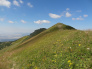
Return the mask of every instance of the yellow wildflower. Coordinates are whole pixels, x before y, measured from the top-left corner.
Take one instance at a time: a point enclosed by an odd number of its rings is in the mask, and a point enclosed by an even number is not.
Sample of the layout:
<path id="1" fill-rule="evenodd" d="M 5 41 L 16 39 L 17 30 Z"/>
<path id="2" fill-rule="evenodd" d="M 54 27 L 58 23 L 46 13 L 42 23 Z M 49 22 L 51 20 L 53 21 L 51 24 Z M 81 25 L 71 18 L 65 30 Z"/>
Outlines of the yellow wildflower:
<path id="1" fill-rule="evenodd" d="M 51 61 L 54 62 L 54 60 Z"/>
<path id="2" fill-rule="evenodd" d="M 72 63 L 69 64 L 72 65 Z"/>
<path id="3" fill-rule="evenodd" d="M 56 63 L 56 60 L 55 61 Z"/>
<path id="4" fill-rule="evenodd" d="M 69 68 L 72 64 L 70 61 Z"/>
<path id="5" fill-rule="evenodd" d="M 52 60 L 52 62 L 56 62 L 56 60 Z"/>
<path id="6" fill-rule="evenodd" d="M 79 46 L 81 45 L 80 43 Z"/>
<path id="7" fill-rule="evenodd" d="M 68 60 L 68 63 L 72 62 L 70 61 L 72 60 Z"/>

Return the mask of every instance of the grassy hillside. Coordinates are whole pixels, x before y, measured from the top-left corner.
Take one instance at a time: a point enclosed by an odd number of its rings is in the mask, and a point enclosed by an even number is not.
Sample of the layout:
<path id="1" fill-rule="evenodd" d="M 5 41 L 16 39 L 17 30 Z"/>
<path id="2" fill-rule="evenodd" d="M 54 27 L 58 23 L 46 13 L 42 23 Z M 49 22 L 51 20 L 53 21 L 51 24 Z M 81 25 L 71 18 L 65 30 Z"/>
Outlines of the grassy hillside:
<path id="1" fill-rule="evenodd" d="M 24 37 L 18 39 L 18 40 L 15 40 L 15 41 L 9 41 L 9 42 L 0 42 L 0 50 L 6 47 L 12 46 L 14 48 L 14 46 L 17 46 L 23 43 L 25 41 L 33 37 L 33 36 L 36 36 L 38 34 L 44 31 L 44 30 L 47 30 L 45 28 L 41 28 L 34 31 L 34 32 L 27 36 L 24 36 Z M 13 46 L 13 45 L 15 45 Z"/>
<path id="2" fill-rule="evenodd" d="M 10 43 L 11 42 L 1 42 L 4 44 L 0 46 L 4 46 L 5 44 L 5 48 L 3 47 L 5 49 L 0 50 L 0 55 L 14 48 L 16 48 L 16 46 L 18 46 L 29 38 L 29 36 L 25 36 L 17 40 Z M 9 45 L 11 46 L 8 45 L 7 47 L 7 43 L 11 44 Z"/>
<path id="3" fill-rule="evenodd" d="M 39 34 L 27 40 L 26 40 L 22 43 L 19 42 L 21 41 L 16 41 L 13 45 L 15 46 L 11 46 L 0 51 L 0 69 L 92 69 L 92 31 L 84 31 L 76 30 L 72 27 L 62 24 L 59 23 L 55 25 Z M 20 43 L 20 45 L 16 45 L 16 43 Z"/>
<path id="4" fill-rule="evenodd" d="M 10 42 L 0 42 L 0 50 L 11 45 L 12 41 L 8 41 Z"/>

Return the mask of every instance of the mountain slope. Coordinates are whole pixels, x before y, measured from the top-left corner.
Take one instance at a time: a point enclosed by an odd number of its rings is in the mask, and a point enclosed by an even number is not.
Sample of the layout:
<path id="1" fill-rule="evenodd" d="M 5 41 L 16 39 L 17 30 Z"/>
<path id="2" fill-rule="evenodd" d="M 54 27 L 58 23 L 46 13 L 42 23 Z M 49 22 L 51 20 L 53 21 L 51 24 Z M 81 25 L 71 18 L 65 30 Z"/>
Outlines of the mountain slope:
<path id="1" fill-rule="evenodd" d="M 27 40 L 33 37 L 34 36 L 35 36 L 40 33 L 44 31 L 45 30 L 47 30 L 45 28 L 41 28 L 34 31 L 34 32 L 27 36 L 22 37 L 14 41 L 2 42 L 0 42 L 0 50 L 6 47 L 10 48 L 7 46 L 10 46 L 15 47 L 13 45 L 17 46 L 21 44 Z"/>
<path id="2" fill-rule="evenodd" d="M 5 52 L 0 58 L 0 67 L 1 67 L 0 69 L 57 69 L 55 68 L 60 69 L 81 69 L 79 68 L 87 69 L 91 69 L 92 67 L 92 61 L 91 63 L 92 59 L 92 32 L 90 31 L 85 31 L 87 32 L 83 31 L 76 30 L 72 29 L 74 30 L 63 29 L 63 30 L 59 27 L 56 31 L 56 27 L 59 25 L 63 25 L 59 23 L 60 24 L 57 24 L 43 32 L 27 40 L 20 45 L 16 46 L 17 47 L 10 49 L 12 50 L 8 50 L 8 52 Z"/>

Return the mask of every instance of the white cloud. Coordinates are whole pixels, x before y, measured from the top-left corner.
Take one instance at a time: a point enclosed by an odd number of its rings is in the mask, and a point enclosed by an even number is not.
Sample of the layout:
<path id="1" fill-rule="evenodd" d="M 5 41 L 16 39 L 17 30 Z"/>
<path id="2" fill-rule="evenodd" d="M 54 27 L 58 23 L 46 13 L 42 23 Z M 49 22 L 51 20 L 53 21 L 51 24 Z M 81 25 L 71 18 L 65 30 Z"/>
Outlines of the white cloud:
<path id="1" fill-rule="evenodd" d="M 76 12 L 83 12 L 81 10 L 77 10 Z"/>
<path id="2" fill-rule="evenodd" d="M 81 17 L 83 16 L 78 16 L 80 17 L 76 18 L 76 20 L 83 20 L 85 19 Z"/>
<path id="3" fill-rule="evenodd" d="M 50 23 L 50 21 L 46 20 L 37 20 L 39 21 L 35 21 L 33 22 L 39 24 L 46 23 Z"/>
<path id="4" fill-rule="evenodd" d="M 4 21 L 4 18 L 0 18 L 0 21 Z"/>
<path id="5" fill-rule="evenodd" d="M 10 8 L 11 4 L 11 2 L 7 0 L 0 0 L 0 6 L 5 6 L 9 8 Z"/>
<path id="6" fill-rule="evenodd" d="M 27 3 L 28 6 L 32 8 L 34 6 L 30 3 Z"/>
<path id="7" fill-rule="evenodd" d="M 56 18 L 54 19 L 59 18 L 62 16 L 55 14 L 49 13 L 49 16 L 52 18 Z"/>
<path id="8" fill-rule="evenodd" d="M 66 17 L 71 17 L 72 15 L 68 12 L 66 12 Z"/>
<path id="9" fill-rule="evenodd" d="M 22 20 L 21 21 L 22 23 L 26 23 L 26 21 Z"/>
<path id="10" fill-rule="evenodd" d="M 19 6 L 20 6 L 18 2 L 19 1 L 14 0 L 13 3 L 14 5 Z"/>
<path id="11" fill-rule="evenodd" d="M 21 3 L 23 3 L 23 1 L 21 0 L 18 1 Z"/>
<path id="12" fill-rule="evenodd" d="M 79 17 L 80 18 L 76 18 L 76 20 L 85 20 L 83 18 Z"/>
<path id="13" fill-rule="evenodd" d="M 83 18 L 80 16 L 76 18 L 72 18 L 72 20 L 84 20 L 84 18 Z"/>
<path id="14" fill-rule="evenodd" d="M 7 21 L 10 23 L 15 23 L 12 21 Z"/>
<path id="15" fill-rule="evenodd" d="M 67 11 L 71 9 L 67 8 L 66 11 L 67 9 Z"/>
<path id="16" fill-rule="evenodd" d="M 75 20 L 77 18 L 72 18 L 72 20 Z"/>
<path id="17" fill-rule="evenodd" d="M 88 17 L 88 15 L 83 15 L 84 17 Z"/>

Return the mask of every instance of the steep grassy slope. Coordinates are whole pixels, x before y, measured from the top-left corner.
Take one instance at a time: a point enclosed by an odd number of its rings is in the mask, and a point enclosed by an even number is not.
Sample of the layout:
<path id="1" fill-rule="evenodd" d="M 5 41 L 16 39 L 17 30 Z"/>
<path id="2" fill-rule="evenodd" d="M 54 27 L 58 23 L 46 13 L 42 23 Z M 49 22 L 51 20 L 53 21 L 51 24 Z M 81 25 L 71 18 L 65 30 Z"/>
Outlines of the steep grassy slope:
<path id="1" fill-rule="evenodd" d="M 0 58 L 0 69 L 62 69 L 60 68 L 65 69 L 92 69 L 92 61 L 91 63 L 92 59 L 92 33 L 91 31 L 87 31 L 71 30 L 63 30 L 60 23 L 59 23 L 45 31 L 41 33 L 36 36 L 31 38 L 24 42 L 20 45 L 16 46 L 10 49 L 4 53 L 3 54 Z M 59 25 L 59 28 L 57 28 L 58 27 Z M 57 29 L 56 31 L 56 27 Z"/>
<path id="2" fill-rule="evenodd" d="M 0 57 L 2 53 L 3 55 L 3 53 L 8 51 L 14 48 L 19 45 L 25 41 L 29 38 L 29 36 L 25 36 L 21 38 L 13 42 L 12 42 L 10 46 L 6 46 L 4 49 L 0 50 L 0 54 L 1 53 L 0 55 Z"/>
<path id="3" fill-rule="evenodd" d="M 4 48 L 9 46 L 13 46 L 14 47 L 13 45 L 17 46 L 18 45 L 31 38 L 34 36 L 35 36 L 40 33 L 46 30 L 45 28 L 41 28 L 34 31 L 34 32 L 27 36 L 25 36 L 21 38 L 17 39 L 19 40 L 14 41 L 4 42 L 0 42 L 0 50 Z M 17 44 L 16 45 L 16 43 L 17 43 Z"/>

